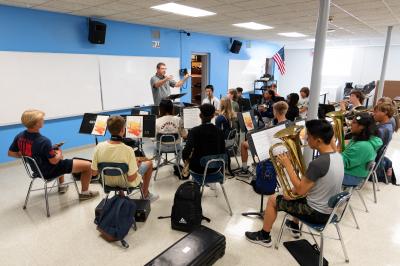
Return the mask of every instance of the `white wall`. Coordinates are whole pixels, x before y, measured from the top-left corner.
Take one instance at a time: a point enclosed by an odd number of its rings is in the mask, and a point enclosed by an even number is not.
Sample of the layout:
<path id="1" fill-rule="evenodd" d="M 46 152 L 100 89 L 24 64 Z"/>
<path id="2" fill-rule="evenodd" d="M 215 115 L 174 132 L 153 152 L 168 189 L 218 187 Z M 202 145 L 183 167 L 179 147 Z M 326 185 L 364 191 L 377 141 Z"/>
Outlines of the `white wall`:
<path id="1" fill-rule="evenodd" d="M 380 76 L 384 47 L 349 47 L 327 48 L 325 55 L 321 91 L 329 91 L 328 99 L 335 102 L 341 95 L 346 81 L 364 85 L 374 80 L 378 80 Z M 301 87 L 310 85 L 313 55 L 312 49 L 287 49 L 285 52 L 286 74 L 281 77 L 279 84 L 279 91 L 281 95 L 286 95 L 292 92 L 298 92 Z M 386 80 L 400 80 L 400 46 L 392 46 L 390 50 L 386 76 Z"/>

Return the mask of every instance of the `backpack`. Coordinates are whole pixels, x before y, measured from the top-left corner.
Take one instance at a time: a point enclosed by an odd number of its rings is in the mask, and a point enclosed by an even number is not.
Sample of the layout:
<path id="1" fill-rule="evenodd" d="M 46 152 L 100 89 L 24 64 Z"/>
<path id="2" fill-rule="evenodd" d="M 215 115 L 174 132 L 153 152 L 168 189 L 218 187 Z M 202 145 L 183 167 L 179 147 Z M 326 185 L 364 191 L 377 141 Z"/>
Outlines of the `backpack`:
<path id="1" fill-rule="evenodd" d="M 135 221 L 134 217 L 136 210 L 136 205 L 134 201 L 128 197 L 116 195 L 111 198 L 106 200 L 105 205 L 103 201 L 99 204 L 104 204 L 100 211 L 96 212 L 95 224 L 97 224 L 97 230 L 101 232 L 101 236 L 106 240 L 111 242 L 114 241 L 120 241 L 124 247 L 130 247 L 124 240 L 124 238 L 128 233 Z"/>
<path id="2" fill-rule="evenodd" d="M 202 215 L 200 185 L 192 181 L 187 181 L 179 186 L 175 194 L 173 207 L 171 213 L 171 228 L 177 230 L 187 232 L 191 232 L 196 228 L 201 225 L 201 221 L 204 219 L 210 222 L 210 219 Z M 167 217 L 158 217 L 161 218 L 169 218 Z"/>
<path id="3" fill-rule="evenodd" d="M 271 161 L 269 160 L 265 160 L 260 162 L 259 162 L 256 167 L 256 179 L 251 182 L 251 186 L 252 185 L 255 192 L 259 194 L 266 195 L 270 195 L 274 194 L 277 186 L 276 172 L 274 167 Z"/>

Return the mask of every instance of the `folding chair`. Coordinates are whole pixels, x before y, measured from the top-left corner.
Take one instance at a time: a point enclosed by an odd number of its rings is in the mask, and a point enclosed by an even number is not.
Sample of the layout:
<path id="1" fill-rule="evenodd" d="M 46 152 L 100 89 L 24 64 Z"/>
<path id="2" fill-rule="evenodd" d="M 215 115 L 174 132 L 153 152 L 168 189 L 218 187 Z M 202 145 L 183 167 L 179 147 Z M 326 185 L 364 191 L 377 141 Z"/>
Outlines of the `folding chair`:
<path id="1" fill-rule="evenodd" d="M 378 168 L 385 156 L 388 146 L 382 146 L 379 150 L 375 161 L 376 163 L 374 167 L 373 173 L 372 176 L 372 180 L 374 196 L 374 202 L 377 203 L 377 191 L 380 191 L 378 182 L 377 173 Z M 386 180 L 386 181 L 388 184 L 386 175 L 385 174 Z"/>
<path id="2" fill-rule="evenodd" d="M 347 264 L 349 260 L 345 247 L 342 235 L 339 226 L 339 224 L 343 216 L 346 209 L 351 196 L 349 192 L 345 191 L 338 194 L 330 198 L 328 204 L 333 210 L 328 220 L 325 224 L 314 224 L 306 222 L 301 219 L 299 219 L 302 223 L 306 225 L 308 229 L 308 232 L 300 230 L 298 231 L 304 233 L 311 235 L 316 245 L 319 246 L 314 236 L 320 236 L 320 242 L 319 249 L 320 253 L 319 258 L 319 266 L 323 266 L 324 237 L 329 238 L 324 235 L 325 230 L 329 224 L 335 225 L 337 232 L 339 238 L 334 238 L 328 237 L 332 239 L 340 240 L 343 251 L 345 258 Z M 284 227 L 289 214 L 285 214 L 280 230 L 278 238 L 275 244 L 275 249 L 278 249 L 281 239 Z M 311 232 L 312 229 L 316 234 Z M 299 218 L 292 215 L 292 217 Z"/>
<path id="3" fill-rule="evenodd" d="M 127 177 L 129 166 L 125 163 L 119 163 L 103 162 L 98 164 L 98 168 L 100 172 L 100 177 L 102 181 L 103 190 L 106 195 L 105 198 L 105 203 L 108 198 L 110 192 L 114 192 L 116 194 L 120 191 L 125 191 L 129 195 L 135 190 L 140 190 L 141 196 L 143 200 L 144 196 L 141 183 L 136 187 L 129 187 Z M 106 185 L 106 176 L 119 177 L 124 180 L 126 186 L 123 187 Z"/>
<path id="4" fill-rule="evenodd" d="M 229 133 L 225 141 L 225 148 L 228 158 L 228 169 L 231 174 L 232 175 L 233 175 L 233 171 L 231 168 L 231 155 L 233 155 L 235 159 L 238 166 L 239 167 L 240 167 L 239 160 L 238 162 L 237 155 L 238 146 L 237 143 L 237 131 L 236 129 L 232 129 Z"/>
<path id="5" fill-rule="evenodd" d="M 201 196 L 203 193 L 205 184 L 220 183 L 229 211 L 229 213 L 232 217 L 233 213 L 224 187 L 225 179 L 225 163 L 227 159 L 225 154 L 219 154 L 217 155 L 213 155 L 203 156 L 200 160 L 200 165 L 205 168 L 203 174 L 196 173 L 192 171 L 190 171 L 191 176 L 194 181 L 201 185 Z M 208 169 L 219 169 L 218 171 L 211 173 L 207 173 Z"/>
<path id="6" fill-rule="evenodd" d="M 351 194 L 354 192 L 352 191 L 356 191 L 362 202 L 365 208 L 365 210 L 368 214 L 368 210 L 364 199 L 360 191 L 364 188 L 365 184 L 366 184 L 373 173 L 376 164 L 375 161 L 372 161 L 367 164 L 367 168 L 369 172 L 367 176 L 363 181 L 356 185 L 350 186 L 352 185 L 349 185 L 343 184 L 343 188 Z M 359 229 L 359 225 L 354 213 L 353 209 L 350 203 L 349 204 L 349 209 L 352 216 L 356 224 L 356 228 Z"/>
<path id="7" fill-rule="evenodd" d="M 157 161 L 156 172 L 154 176 L 154 182 L 156 180 L 158 173 L 160 167 L 170 164 L 175 165 L 178 169 L 181 180 L 182 178 L 182 174 L 179 166 L 181 155 L 181 144 L 179 134 L 157 134 L 156 138 L 157 142 L 156 143 Z M 168 161 L 168 153 L 173 153 L 175 157 Z M 161 163 L 163 153 L 165 156 L 164 162 Z M 171 161 L 175 160 L 175 162 Z"/>
<path id="8" fill-rule="evenodd" d="M 22 156 L 22 161 L 25 168 L 28 176 L 31 180 L 29 187 L 23 207 L 24 211 L 26 209 L 30 194 L 31 191 L 45 190 L 45 197 L 46 209 L 47 217 L 50 217 L 49 205 L 48 200 L 48 191 L 49 193 L 48 187 L 49 189 L 48 184 L 53 181 L 54 181 L 53 185 L 50 188 L 50 192 L 53 187 L 55 182 L 59 183 L 58 182 L 58 178 L 60 177 L 48 178 L 48 179 L 44 177 L 35 159 L 31 157 L 27 156 Z M 44 183 L 44 188 L 38 189 L 32 189 L 32 185 L 36 179 L 41 179 Z M 79 190 L 76 182 L 73 176 L 71 182 L 63 183 L 64 184 L 69 184 L 73 183 L 79 196 Z"/>

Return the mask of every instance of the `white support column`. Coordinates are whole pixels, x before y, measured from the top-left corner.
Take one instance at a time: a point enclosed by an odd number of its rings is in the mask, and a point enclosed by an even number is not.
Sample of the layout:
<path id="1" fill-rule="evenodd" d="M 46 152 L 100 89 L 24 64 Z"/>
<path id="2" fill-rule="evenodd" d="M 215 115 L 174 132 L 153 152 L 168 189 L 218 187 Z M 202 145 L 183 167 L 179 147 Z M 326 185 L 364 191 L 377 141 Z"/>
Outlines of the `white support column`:
<path id="1" fill-rule="evenodd" d="M 325 49 L 326 39 L 326 35 L 328 27 L 328 20 L 330 8 L 330 0 L 320 0 L 319 14 L 316 33 L 315 37 L 314 52 L 311 82 L 310 86 L 309 107 L 307 115 L 307 120 L 315 119 L 318 118 L 318 110 L 321 87 L 322 73 L 323 61 Z M 312 150 L 307 147 L 304 151 L 305 162 L 307 166 L 312 159 Z"/>
<path id="2" fill-rule="evenodd" d="M 391 38 L 391 34 L 393 26 L 388 26 L 384 54 L 381 71 L 381 74 L 380 79 L 376 93 L 376 99 L 374 100 L 377 100 L 382 97 L 383 93 L 384 84 L 386 71 L 388 57 L 389 53 Z"/>

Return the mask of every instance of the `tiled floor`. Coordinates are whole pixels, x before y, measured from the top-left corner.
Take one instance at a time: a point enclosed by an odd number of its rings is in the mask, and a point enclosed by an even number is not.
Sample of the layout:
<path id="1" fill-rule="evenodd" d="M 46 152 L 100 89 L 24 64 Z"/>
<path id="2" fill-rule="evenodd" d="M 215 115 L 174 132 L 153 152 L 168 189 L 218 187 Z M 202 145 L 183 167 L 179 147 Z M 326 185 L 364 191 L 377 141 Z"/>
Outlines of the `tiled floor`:
<path id="1" fill-rule="evenodd" d="M 170 214 L 174 193 L 180 182 L 172 174 L 171 166 L 160 169 L 158 180 L 152 184 L 152 190 L 160 194 L 160 199 L 153 204 L 151 213 L 146 223 L 138 223 L 138 232 L 131 231 L 126 238 L 131 247 L 126 250 L 115 244 L 110 244 L 101 239 L 93 223 L 94 209 L 101 198 L 80 203 L 72 186 L 66 195 L 59 196 L 55 191 L 50 197 L 51 218 L 46 218 L 43 192 L 33 192 L 26 211 L 22 207 L 29 183 L 21 163 L 0 166 L 0 185 L 2 192 L 0 196 L 0 265 L 143 265 L 185 234 L 171 230 L 169 220 L 158 220 L 157 216 Z M 357 230 L 350 215 L 346 214 L 341 227 L 350 259 L 350 265 L 400 265 L 400 187 L 382 184 L 378 193 L 378 204 L 373 204 L 372 187 L 369 183 L 363 192 L 370 212 L 365 214 L 359 198 L 353 197 L 352 203 L 361 228 Z M 282 244 L 278 250 L 249 243 L 244 236 L 246 230 L 258 230 L 262 224 L 261 220 L 242 217 L 241 212 L 258 209 L 259 198 L 248 185 L 235 179 L 227 180 L 226 187 L 234 214 L 230 217 L 220 188 L 216 198 L 213 191 L 206 190 L 203 200 L 203 211 L 205 216 L 211 218 L 211 223 L 206 225 L 224 234 L 227 239 L 226 255 L 215 264 L 217 265 L 298 265 Z M 327 240 L 325 247 L 325 256 L 331 265 L 346 265 L 339 241 Z M 388 155 L 393 161 L 395 171 L 400 178 L 400 137 L 397 133 L 389 148 Z M 67 153 L 66 157 L 78 156 L 90 158 L 93 147 Z M 272 232 L 274 241 L 284 214 L 280 214 Z M 284 231 L 283 240 L 291 240 L 290 235 Z M 91 189 L 101 190 L 100 185 L 94 184 Z M 334 230 L 329 231 L 335 235 Z"/>

